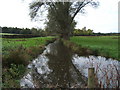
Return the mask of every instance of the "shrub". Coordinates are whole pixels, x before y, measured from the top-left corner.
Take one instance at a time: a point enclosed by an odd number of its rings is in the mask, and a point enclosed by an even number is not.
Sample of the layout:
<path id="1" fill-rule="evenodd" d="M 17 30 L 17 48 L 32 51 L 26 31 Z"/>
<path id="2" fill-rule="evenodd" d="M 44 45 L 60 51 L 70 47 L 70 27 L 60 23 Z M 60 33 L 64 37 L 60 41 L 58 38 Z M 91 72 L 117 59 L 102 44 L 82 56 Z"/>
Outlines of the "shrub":
<path id="1" fill-rule="evenodd" d="M 41 53 L 42 53 L 44 49 L 44 45 L 39 45 L 41 46 L 36 46 L 28 48 L 27 49 L 21 46 L 15 49 L 10 51 L 9 54 L 10 55 L 4 56 L 2 57 L 3 63 L 2 61 L 3 67 L 10 67 L 11 64 L 21 65 L 21 64 L 25 66 L 28 65 L 31 60 L 35 58 Z"/>
<path id="2" fill-rule="evenodd" d="M 31 59 L 33 59 L 37 57 L 38 55 L 42 53 L 44 49 L 44 45 L 39 45 L 41 46 L 36 46 L 28 48 L 26 51 L 27 54 L 31 56 Z"/>
<path id="3" fill-rule="evenodd" d="M 30 55 L 27 54 L 25 48 L 24 48 L 21 46 L 16 49 L 10 51 L 9 54 L 10 55 L 4 56 L 3 57 L 3 66 L 10 67 L 11 63 L 12 64 L 20 65 L 21 64 L 25 66 L 29 63 Z"/>
<path id="4" fill-rule="evenodd" d="M 2 78 L 3 87 L 6 88 L 7 86 L 7 88 L 11 87 L 18 88 L 19 86 L 20 80 L 18 79 L 22 78 L 22 77 L 24 74 L 26 69 L 23 65 L 19 65 L 11 64 L 10 68 L 5 68 L 3 69 Z"/>

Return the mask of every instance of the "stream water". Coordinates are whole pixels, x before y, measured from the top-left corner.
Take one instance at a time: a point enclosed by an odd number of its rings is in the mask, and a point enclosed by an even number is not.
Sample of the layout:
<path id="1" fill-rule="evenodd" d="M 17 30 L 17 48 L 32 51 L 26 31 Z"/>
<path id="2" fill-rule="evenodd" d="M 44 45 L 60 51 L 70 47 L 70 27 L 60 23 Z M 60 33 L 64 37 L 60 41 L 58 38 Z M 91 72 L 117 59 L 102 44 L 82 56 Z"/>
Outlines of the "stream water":
<path id="1" fill-rule="evenodd" d="M 97 56 L 99 57 L 93 56 L 86 57 L 80 56 L 78 56 L 78 55 L 71 52 L 68 48 L 64 46 L 62 42 L 58 41 L 54 41 L 56 42 L 49 44 L 41 55 L 40 55 L 28 65 L 28 70 L 25 75 L 21 80 L 20 85 L 23 88 L 54 88 L 58 87 L 67 88 L 82 88 L 87 86 L 88 68 L 90 67 L 94 67 L 96 75 L 98 78 L 99 83 L 105 87 L 114 87 L 119 86 L 119 82 L 120 82 L 119 78 L 120 72 L 119 70 L 120 66 L 120 62 L 119 62 L 116 60 L 108 59 L 107 61 L 105 57 Z M 110 80 L 109 83 L 106 81 Z"/>

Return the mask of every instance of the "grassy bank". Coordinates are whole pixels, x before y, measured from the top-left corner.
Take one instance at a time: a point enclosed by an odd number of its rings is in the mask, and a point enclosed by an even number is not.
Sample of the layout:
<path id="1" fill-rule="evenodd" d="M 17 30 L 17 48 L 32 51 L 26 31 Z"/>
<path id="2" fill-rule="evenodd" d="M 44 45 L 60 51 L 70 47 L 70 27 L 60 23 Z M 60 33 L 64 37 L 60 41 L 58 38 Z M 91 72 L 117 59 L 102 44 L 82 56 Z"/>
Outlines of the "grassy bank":
<path id="1" fill-rule="evenodd" d="M 2 51 L 3 55 L 5 54 L 9 54 L 7 53 L 11 50 L 13 50 L 21 46 L 25 47 L 23 48 L 35 47 L 41 45 L 45 45 L 46 44 L 46 40 L 50 40 L 52 37 L 39 37 L 37 38 L 23 38 L 13 39 L 9 39 L 3 38 L 2 41 Z"/>
<path id="2" fill-rule="evenodd" d="M 3 70 L 2 77 L 3 80 L 1 81 L 3 82 L 2 87 L 5 88 L 18 88 L 20 87 L 19 82 L 20 84 L 20 79 L 24 74 L 26 70 L 26 66 L 35 58 L 44 50 L 44 46 L 53 41 L 52 38 L 53 37 L 41 37 L 37 38 L 28 38 L 12 39 L 2 39 L 2 66 Z"/>
<path id="3" fill-rule="evenodd" d="M 118 53 L 120 53 L 120 51 L 118 49 L 118 36 L 73 36 L 75 37 L 71 37 L 70 41 L 71 41 L 77 44 L 77 45 L 81 45 L 80 46 L 88 48 L 95 52 L 99 55 L 107 57 L 114 58 L 118 60 L 120 60 L 119 56 L 118 58 Z"/>

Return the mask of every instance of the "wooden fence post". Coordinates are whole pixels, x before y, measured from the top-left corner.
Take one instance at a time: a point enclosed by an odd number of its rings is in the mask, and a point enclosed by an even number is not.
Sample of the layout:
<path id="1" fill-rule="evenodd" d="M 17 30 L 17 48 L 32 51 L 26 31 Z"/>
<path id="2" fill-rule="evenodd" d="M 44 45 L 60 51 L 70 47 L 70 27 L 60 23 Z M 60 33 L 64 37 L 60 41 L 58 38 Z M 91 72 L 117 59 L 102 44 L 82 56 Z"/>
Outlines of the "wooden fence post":
<path id="1" fill-rule="evenodd" d="M 95 88 L 95 79 L 94 68 L 88 68 L 88 88 Z"/>

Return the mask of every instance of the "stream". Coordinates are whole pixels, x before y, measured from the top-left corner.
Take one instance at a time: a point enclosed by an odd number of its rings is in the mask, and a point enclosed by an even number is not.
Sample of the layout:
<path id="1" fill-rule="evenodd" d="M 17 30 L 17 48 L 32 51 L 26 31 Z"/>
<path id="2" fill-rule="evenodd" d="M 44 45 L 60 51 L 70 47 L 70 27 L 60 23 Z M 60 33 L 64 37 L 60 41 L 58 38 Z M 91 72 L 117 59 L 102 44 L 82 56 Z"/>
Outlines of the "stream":
<path id="1" fill-rule="evenodd" d="M 23 78 L 21 78 L 20 84 L 21 88 L 83 88 L 87 87 L 88 68 L 93 67 L 95 68 L 95 73 L 97 77 L 98 82 L 101 86 L 102 87 L 110 87 L 108 88 L 120 87 L 120 69 L 119 71 L 120 66 L 120 62 L 116 61 L 118 60 L 106 59 L 105 57 L 97 56 L 92 56 L 92 55 L 87 57 L 81 56 L 79 56 L 73 52 L 63 45 L 63 43 L 59 41 L 55 41 L 54 43 L 51 43 L 44 48 L 46 48 L 42 54 L 40 55 L 35 59 L 28 65 L 26 73 Z"/>

